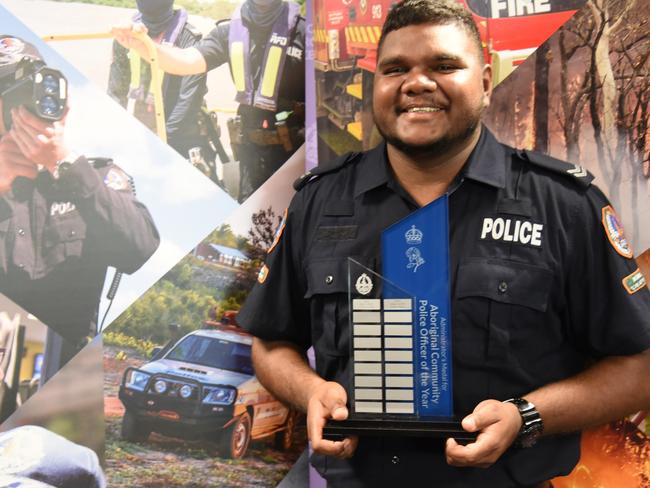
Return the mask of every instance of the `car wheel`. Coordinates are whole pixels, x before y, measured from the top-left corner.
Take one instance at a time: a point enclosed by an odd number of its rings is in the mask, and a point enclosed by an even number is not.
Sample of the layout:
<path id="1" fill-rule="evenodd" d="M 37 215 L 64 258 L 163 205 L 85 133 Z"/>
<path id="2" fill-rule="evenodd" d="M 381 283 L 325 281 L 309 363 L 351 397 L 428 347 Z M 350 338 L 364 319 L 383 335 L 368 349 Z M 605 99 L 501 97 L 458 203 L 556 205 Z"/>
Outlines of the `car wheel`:
<path id="1" fill-rule="evenodd" d="M 220 451 L 223 457 L 234 459 L 241 459 L 245 454 L 249 445 L 251 433 L 251 419 L 248 413 L 244 413 L 231 425 L 223 432 L 220 442 Z"/>
<path id="2" fill-rule="evenodd" d="M 285 451 L 289 450 L 293 445 L 293 438 L 296 426 L 297 418 L 297 413 L 292 410 L 290 410 L 283 430 L 275 434 L 274 442 L 276 449 L 280 450 Z"/>
<path id="3" fill-rule="evenodd" d="M 136 416 L 127 411 L 126 411 L 122 419 L 121 432 L 121 438 L 128 441 L 135 442 L 141 442 L 146 441 L 150 434 L 151 430 L 142 425 L 138 425 L 138 420 Z"/>

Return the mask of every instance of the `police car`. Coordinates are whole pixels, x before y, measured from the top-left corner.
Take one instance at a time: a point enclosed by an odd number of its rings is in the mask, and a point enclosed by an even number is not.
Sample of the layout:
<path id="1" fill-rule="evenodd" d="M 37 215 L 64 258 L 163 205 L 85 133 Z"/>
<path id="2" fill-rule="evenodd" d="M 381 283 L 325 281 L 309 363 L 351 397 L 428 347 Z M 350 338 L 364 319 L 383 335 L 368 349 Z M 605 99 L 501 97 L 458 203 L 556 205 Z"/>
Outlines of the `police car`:
<path id="1" fill-rule="evenodd" d="M 217 441 L 222 456 L 238 459 L 245 455 L 250 441 L 274 435 L 277 449 L 291 448 L 296 415 L 279 402 L 262 386 L 254 375 L 251 358 L 252 337 L 234 325 L 227 326 L 218 324 L 216 328 L 193 331 L 166 350 L 154 355 L 154 360 L 138 368 L 128 368 L 124 374 L 118 396 L 126 408 L 121 427 L 122 438 L 131 441 L 145 441 L 151 432 L 189 439 L 207 439 Z"/>

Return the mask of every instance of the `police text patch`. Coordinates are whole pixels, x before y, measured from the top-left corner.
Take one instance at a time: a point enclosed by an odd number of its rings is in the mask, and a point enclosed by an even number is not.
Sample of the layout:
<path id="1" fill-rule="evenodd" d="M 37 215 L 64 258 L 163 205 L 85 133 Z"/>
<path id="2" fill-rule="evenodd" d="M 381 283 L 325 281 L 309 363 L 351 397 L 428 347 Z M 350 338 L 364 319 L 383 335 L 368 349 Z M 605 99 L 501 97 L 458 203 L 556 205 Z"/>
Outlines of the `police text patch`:
<path id="1" fill-rule="evenodd" d="M 542 238 L 544 225 L 528 221 L 508 218 L 490 218 L 486 217 L 483 220 L 480 239 L 484 240 L 489 239 L 497 241 L 516 243 L 538 247 L 542 246 Z"/>
<path id="2" fill-rule="evenodd" d="M 622 281 L 624 287 L 629 294 L 634 294 L 645 286 L 646 286 L 646 281 L 644 276 L 638 268 L 633 273 L 625 277 Z"/>
<path id="3" fill-rule="evenodd" d="M 633 254 L 632 249 L 625 236 L 625 233 L 622 225 L 612 206 L 608 205 L 602 209 L 602 223 L 610 243 L 619 254 L 627 258 L 632 258 Z"/>

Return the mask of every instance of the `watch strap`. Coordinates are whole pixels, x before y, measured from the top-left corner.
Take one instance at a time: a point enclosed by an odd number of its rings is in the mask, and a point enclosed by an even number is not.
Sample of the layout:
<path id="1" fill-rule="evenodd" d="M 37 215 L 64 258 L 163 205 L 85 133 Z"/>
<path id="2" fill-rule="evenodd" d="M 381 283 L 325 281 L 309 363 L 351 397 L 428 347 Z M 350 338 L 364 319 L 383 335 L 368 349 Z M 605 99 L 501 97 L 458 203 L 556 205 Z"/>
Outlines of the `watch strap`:
<path id="1" fill-rule="evenodd" d="M 519 411 L 522 420 L 522 424 L 515 443 L 520 447 L 532 447 L 541 435 L 544 427 L 542 418 L 534 404 L 523 398 L 512 398 L 504 401 L 504 403 L 513 403 Z"/>

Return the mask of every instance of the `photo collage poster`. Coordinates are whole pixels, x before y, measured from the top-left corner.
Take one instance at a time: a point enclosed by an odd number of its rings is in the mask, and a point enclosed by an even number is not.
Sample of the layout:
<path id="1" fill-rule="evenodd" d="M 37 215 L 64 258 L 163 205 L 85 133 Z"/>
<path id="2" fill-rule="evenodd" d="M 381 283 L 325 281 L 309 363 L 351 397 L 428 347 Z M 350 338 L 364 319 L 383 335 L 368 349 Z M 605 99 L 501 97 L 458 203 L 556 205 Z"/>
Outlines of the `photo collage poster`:
<path id="1" fill-rule="evenodd" d="M 35 85 L 35 97 L 47 89 L 41 80 L 58 82 L 53 98 L 63 112 L 50 117 L 29 106 L 42 120 L 64 133 L 65 145 L 73 147 L 75 156 L 61 182 L 83 165 L 89 187 L 71 188 L 71 197 L 42 195 L 48 215 L 63 219 L 45 223 L 43 256 L 30 256 L 36 269 L 13 288 L 0 288 L 8 303 L 3 319 L 8 329 L 7 351 L 21 340 L 28 360 L 6 386 L 10 389 L 0 449 L 8 464 L 1 474 L 46 478 L 49 471 L 41 466 L 53 448 L 65 442 L 93 450 L 96 462 L 84 467 L 92 486 L 277 486 L 307 445 L 303 418 L 277 401 L 256 381 L 250 358 L 251 337 L 236 326 L 236 314 L 253 282 L 293 192 L 290 184 L 305 171 L 304 86 L 305 31 L 304 2 L 279 2 L 273 15 L 261 15 L 252 3 L 212 2 L 203 6 L 184 1 L 133 1 L 128 8 L 105 6 L 106 2 L 6 1 L 0 7 L 3 44 L 3 100 L 10 97 L 4 89 L 17 80 Z M 145 24 L 152 43 L 171 44 L 181 49 L 200 49 L 209 73 L 174 77 L 154 68 L 135 50 L 116 43 L 110 30 L 133 22 Z M 71 434 L 72 408 L 57 400 L 63 396 L 88 398 L 78 404 L 96 424 L 90 441 Z M 12 219 L 0 235 L 17 257 L 0 271 L 0 278 L 22 276 L 15 268 L 27 253 L 11 248 L 20 241 Z M 40 464 L 15 447 L 27 438 L 37 438 L 43 446 Z M 54 314 L 33 297 L 35 276 L 54 283 L 38 289 L 62 319 L 52 325 Z M 129 403 L 128 393 L 137 392 L 168 403 L 148 409 Z M 70 333 L 67 319 L 83 304 L 90 321 Z M 59 190 L 61 183 L 46 164 L 39 163 L 36 176 Z M 23 333 L 32 318 L 42 324 L 38 343 Z M 27 75 L 14 65 L 26 57 L 31 64 Z M 50 289 L 67 277 L 72 291 Z M 14 183 L 3 196 L 14 210 Z M 250 52 L 231 53 L 232 45 L 249 46 Z M 62 464 L 57 477 L 77 468 Z M 151 387 L 136 389 L 148 374 Z M 179 429 L 178 417 L 192 419 Z M 49 398 L 58 408 L 42 408 Z M 71 477 L 66 486 L 82 486 Z M 11 99 L 16 106 L 32 102 Z M 16 364 L 18 353 L 5 361 Z M 16 115 L 7 108 L 9 122 Z M 37 370 L 32 356 L 40 357 Z"/>

